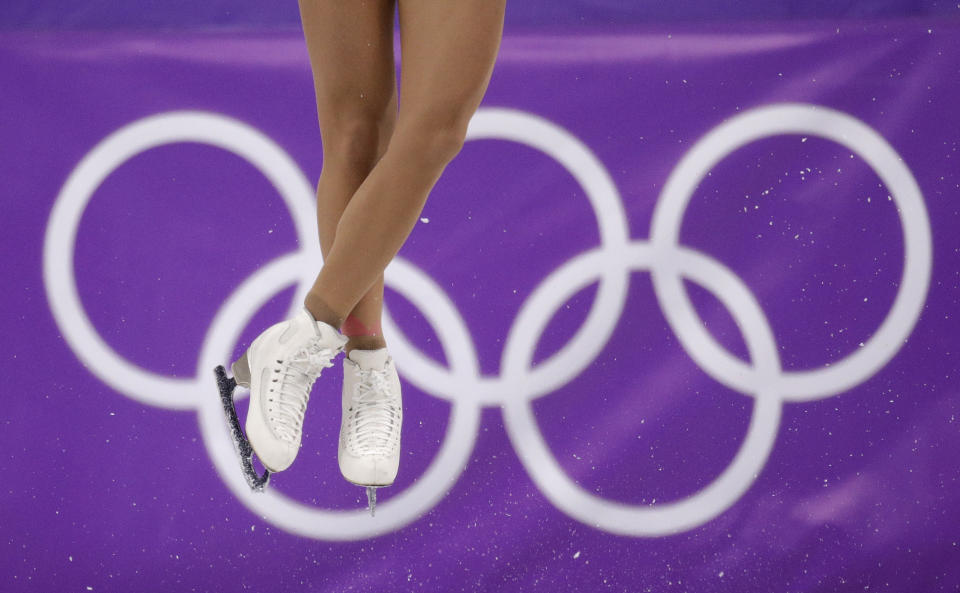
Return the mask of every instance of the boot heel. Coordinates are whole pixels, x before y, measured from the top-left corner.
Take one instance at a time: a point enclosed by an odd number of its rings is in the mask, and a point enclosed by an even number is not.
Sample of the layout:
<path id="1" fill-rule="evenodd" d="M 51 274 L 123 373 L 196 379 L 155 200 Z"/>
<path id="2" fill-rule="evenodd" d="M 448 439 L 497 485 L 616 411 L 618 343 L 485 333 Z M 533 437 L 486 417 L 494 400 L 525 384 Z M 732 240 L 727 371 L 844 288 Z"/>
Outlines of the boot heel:
<path id="1" fill-rule="evenodd" d="M 250 386 L 250 370 L 248 362 L 248 352 L 245 351 L 243 355 L 236 361 L 232 365 L 232 373 L 237 385 L 249 388 Z"/>

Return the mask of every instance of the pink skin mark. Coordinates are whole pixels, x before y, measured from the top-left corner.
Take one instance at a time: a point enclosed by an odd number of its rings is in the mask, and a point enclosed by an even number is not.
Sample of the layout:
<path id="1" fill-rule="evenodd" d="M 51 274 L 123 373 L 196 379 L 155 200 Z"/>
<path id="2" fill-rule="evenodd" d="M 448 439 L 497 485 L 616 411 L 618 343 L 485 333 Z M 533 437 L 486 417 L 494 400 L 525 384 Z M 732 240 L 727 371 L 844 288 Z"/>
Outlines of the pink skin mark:
<path id="1" fill-rule="evenodd" d="M 372 325 L 367 325 L 352 315 L 348 315 L 341 327 L 341 333 L 348 338 L 352 337 L 375 336 L 381 335 L 381 327 L 379 321 Z"/>

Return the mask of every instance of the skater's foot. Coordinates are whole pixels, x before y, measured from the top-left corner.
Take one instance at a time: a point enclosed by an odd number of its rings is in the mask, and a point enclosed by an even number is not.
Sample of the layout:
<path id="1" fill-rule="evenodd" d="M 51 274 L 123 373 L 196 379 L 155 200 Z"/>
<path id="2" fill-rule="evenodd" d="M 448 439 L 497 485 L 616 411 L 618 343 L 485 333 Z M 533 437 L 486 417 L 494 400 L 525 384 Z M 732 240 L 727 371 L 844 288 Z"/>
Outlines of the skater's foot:
<path id="1" fill-rule="evenodd" d="M 387 486 L 393 483 L 398 473 L 402 416 L 402 407 L 400 383 L 393 360 L 385 348 L 374 350 L 353 350 L 344 360 L 344 378 L 342 400 L 342 419 L 338 455 L 338 460 L 342 475 L 350 482 L 363 486 Z"/>
<path id="2" fill-rule="evenodd" d="M 256 338 L 241 359 L 234 363 L 234 375 L 239 385 L 250 386 L 250 402 L 246 422 L 246 434 L 257 456 L 266 468 L 273 472 L 282 471 L 292 464 L 300 448 L 303 420 L 313 383 L 324 368 L 332 366 L 332 360 L 342 350 L 346 340 L 335 328 L 325 323 L 316 321 L 307 309 L 303 309 L 292 319 L 273 325 Z"/>

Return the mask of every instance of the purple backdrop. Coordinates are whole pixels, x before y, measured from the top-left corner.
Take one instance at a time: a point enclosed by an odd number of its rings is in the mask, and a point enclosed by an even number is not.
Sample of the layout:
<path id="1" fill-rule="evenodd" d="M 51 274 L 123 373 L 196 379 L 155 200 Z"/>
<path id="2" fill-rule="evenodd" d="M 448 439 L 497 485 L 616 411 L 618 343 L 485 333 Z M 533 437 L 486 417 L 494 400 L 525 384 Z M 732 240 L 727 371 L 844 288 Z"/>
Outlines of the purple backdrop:
<path id="1" fill-rule="evenodd" d="M 672 0 L 666 3 L 632 0 L 509 0 L 506 10 L 506 29 L 552 26 L 608 26 L 620 24 L 786 19 L 889 18 L 955 18 L 960 16 L 960 8 L 954 0 Z M 209 0 L 199 3 L 188 0 L 63 0 L 54 3 L 31 0 L 5 0 L 0 6 L 0 29 L 123 29 L 237 27 L 299 27 L 298 2 L 263 2 L 259 0 Z"/>
<path id="2" fill-rule="evenodd" d="M 464 590 L 547 591 L 953 591 L 960 587 L 958 327 L 960 25 L 905 22 L 876 24 L 697 27 L 508 36 L 470 141 L 440 181 L 390 277 L 388 307 L 398 325 L 388 336 L 403 377 L 406 413 L 402 470 L 374 519 L 363 513 L 362 490 L 342 482 L 336 466 L 338 374 L 333 368 L 314 391 L 301 458 L 260 497 L 245 491 L 217 406 L 212 363 L 225 362 L 266 324 L 283 316 L 295 298 L 292 274 L 308 275 L 311 217 L 309 194 L 322 165 L 309 70 L 299 33 L 7 34 L 0 36 L 0 117 L 5 259 L 2 449 L 2 591 Z"/>

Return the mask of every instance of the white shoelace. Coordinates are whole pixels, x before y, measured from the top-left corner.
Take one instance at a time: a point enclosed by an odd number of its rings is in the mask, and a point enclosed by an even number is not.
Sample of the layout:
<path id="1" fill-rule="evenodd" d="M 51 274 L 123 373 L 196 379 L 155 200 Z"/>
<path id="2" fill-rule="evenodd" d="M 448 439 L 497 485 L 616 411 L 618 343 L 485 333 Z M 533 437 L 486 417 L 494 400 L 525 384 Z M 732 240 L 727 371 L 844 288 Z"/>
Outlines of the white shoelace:
<path id="1" fill-rule="evenodd" d="M 271 418 L 274 422 L 275 431 L 280 438 L 295 444 L 300 437 L 305 412 L 313 384 L 324 368 L 333 366 L 332 360 L 337 354 L 336 350 L 319 347 L 316 343 L 312 343 L 285 360 L 277 360 L 272 379 L 274 386 L 271 390 L 273 396 L 274 414 Z"/>
<path id="2" fill-rule="evenodd" d="M 348 433 L 357 451 L 364 455 L 387 455 L 392 453 L 399 441 L 400 411 L 393 393 L 388 372 L 371 369 L 359 369 L 360 381 L 355 386 L 351 400 L 353 413 L 350 419 L 352 430 Z"/>

